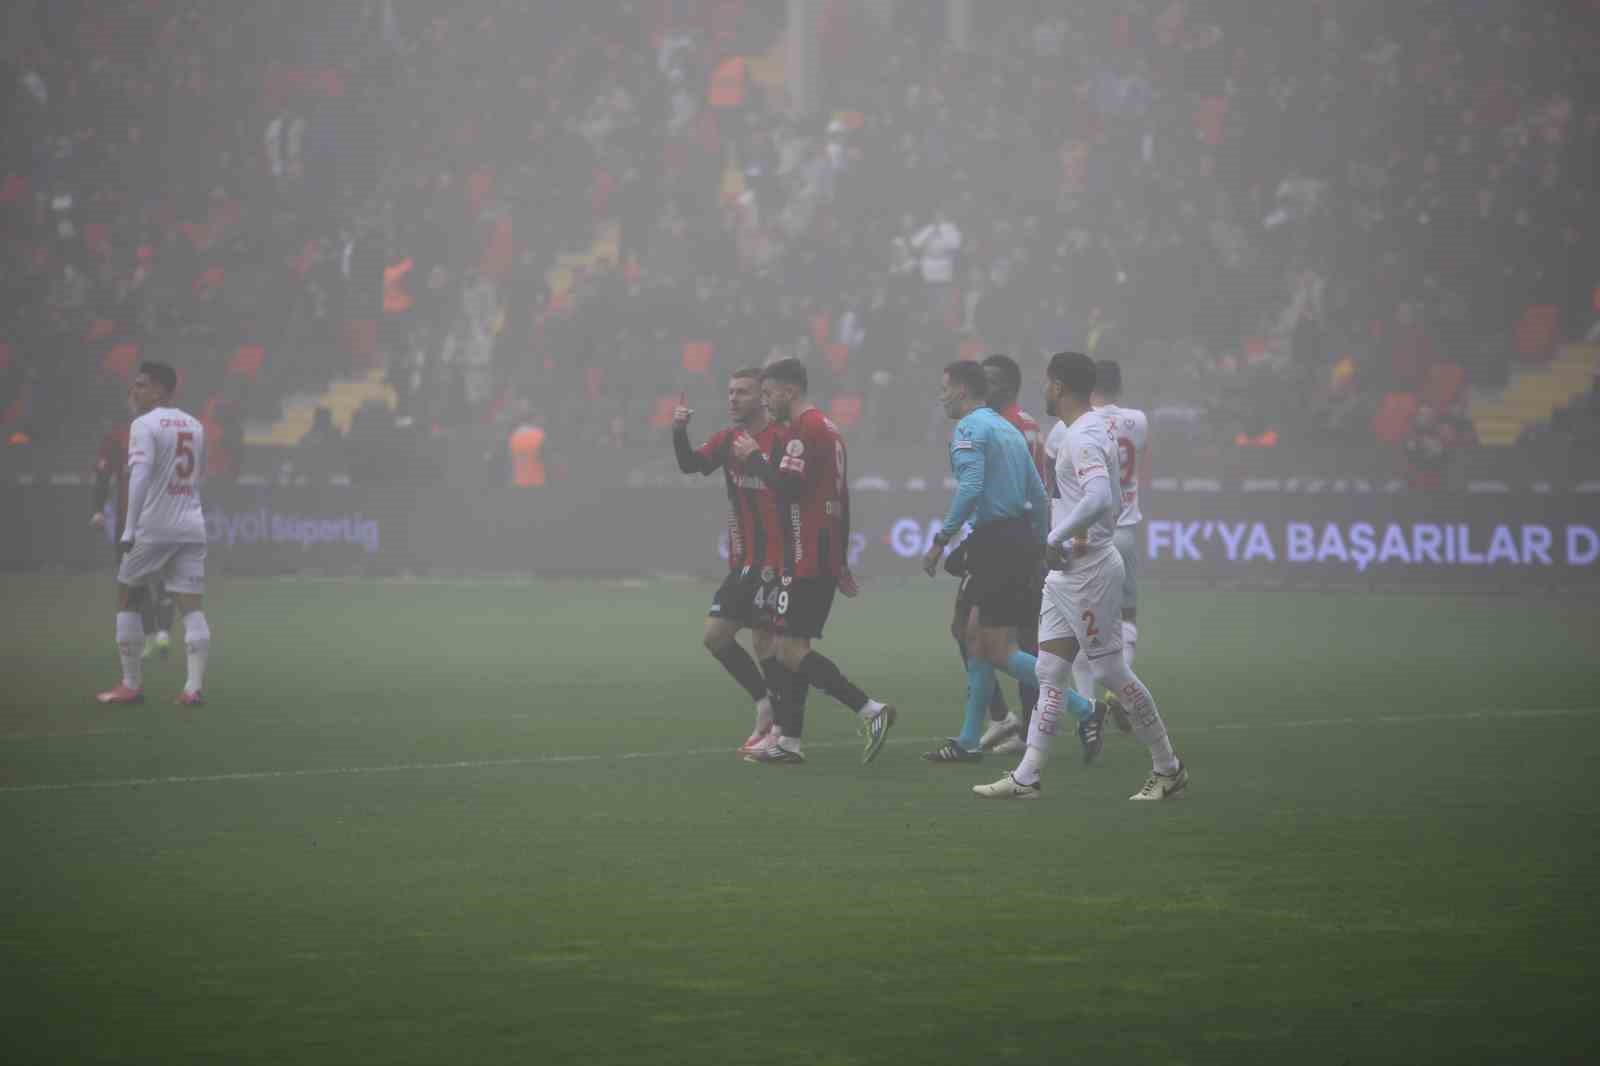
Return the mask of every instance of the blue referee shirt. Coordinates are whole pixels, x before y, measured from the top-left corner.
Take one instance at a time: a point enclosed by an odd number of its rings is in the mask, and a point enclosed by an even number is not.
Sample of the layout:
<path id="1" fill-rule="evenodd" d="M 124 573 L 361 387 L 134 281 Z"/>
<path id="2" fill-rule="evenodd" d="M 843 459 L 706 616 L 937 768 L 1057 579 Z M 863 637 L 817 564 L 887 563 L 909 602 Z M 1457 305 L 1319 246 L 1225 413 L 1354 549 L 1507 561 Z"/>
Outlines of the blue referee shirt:
<path id="1" fill-rule="evenodd" d="M 948 541 L 970 520 L 975 528 L 997 521 L 1027 516 L 1041 544 L 1049 531 L 1049 510 L 1046 495 L 1025 438 L 1014 426 L 988 406 L 976 408 L 956 423 L 950 446 L 950 463 L 959 485 L 943 523 L 943 534 Z"/>

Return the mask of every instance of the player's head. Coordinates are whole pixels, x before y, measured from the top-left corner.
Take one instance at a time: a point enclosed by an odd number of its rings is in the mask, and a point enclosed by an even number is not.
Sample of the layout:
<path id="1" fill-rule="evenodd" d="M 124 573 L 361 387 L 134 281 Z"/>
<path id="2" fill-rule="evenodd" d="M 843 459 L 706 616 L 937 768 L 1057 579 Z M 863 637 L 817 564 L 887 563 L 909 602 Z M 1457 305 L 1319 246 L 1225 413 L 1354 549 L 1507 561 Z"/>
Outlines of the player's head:
<path id="1" fill-rule="evenodd" d="M 985 404 L 989 396 L 989 380 L 982 365 L 971 361 L 959 360 L 944 367 L 941 397 L 941 401 L 947 415 L 953 419 L 960 419 L 974 409 Z"/>
<path id="2" fill-rule="evenodd" d="M 1110 403 L 1114 403 L 1120 398 L 1122 390 L 1122 377 L 1119 363 L 1115 360 L 1103 359 L 1095 362 L 1096 378 L 1092 399 L 1095 406 L 1103 406 Z"/>
<path id="3" fill-rule="evenodd" d="M 745 367 L 732 371 L 728 385 L 728 410 L 730 418 L 738 424 L 748 424 L 756 420 L 763 412 L 763 403 L 761 391 L 761 372 L 759 368 Z"/>
<path id="4" fill-rule="evenodd" d="M 141 414 L 168 403 L 175 392 L 177 384 L 177 373 L 169 364 L 147 361 L 140 364 L 130 392 L 135 407 Z"/>
<path id="5" fill-rule="evenodd" d="M 992 354 L 981 362 L 988 380 L 989 390 L 988 403 L 997 410 L 1001 410 L 1016 402 L 1022 383 L 1021 369 L 1014 359 L 1004 354 Z"/>
<path id="6" fill-rule="evenodd" d="M 763 401 L 770 417 L 778 421 L 789 420 L 793 406 L 806 394 L 808 384 L 806 370 L 800 360 L 791 357 L 778 360 L 766 366 L 762 374 L 761 387 Z"/>
<path id="7" fill-rule="evenodd" d="M 1052 356 L 1048 364 L 1045 385 L 1045 398 L 1051 414 L 1065 418 L 1067 410 L 1078 411 L 1090 407 L 1096 379 L 1096 366 L 1088 356 L 1074 352 L 1063 352 Z"/>

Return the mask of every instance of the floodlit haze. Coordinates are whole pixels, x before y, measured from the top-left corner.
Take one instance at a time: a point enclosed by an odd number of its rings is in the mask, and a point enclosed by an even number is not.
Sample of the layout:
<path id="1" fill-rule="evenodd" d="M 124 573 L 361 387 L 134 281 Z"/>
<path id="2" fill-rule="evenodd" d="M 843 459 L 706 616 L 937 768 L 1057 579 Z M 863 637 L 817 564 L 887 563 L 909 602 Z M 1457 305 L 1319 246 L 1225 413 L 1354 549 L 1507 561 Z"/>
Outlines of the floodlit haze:
<path id="1" fill-rule="evenodd" d="M 934 401 L 946 362 L 995 352 L 1013 354 L 1025 371 L 1021 400 L 1046 426 L 1041 367 L 1050 352 L 1078 349 L 1122 364 L 1126 405 L 1147 410 L 1155 519 L 1277 522 L 1268 532 L 1278 557 L 1289 550 L 1285 505 L 1235 504 L 1247 487 L 1261 496 L 1319 486 L 1340 521 L 1379 521 L 1369 499 L 1499 487 L 1520 499 L 1544 483 L 1557 498 L 1552 537 L 1563 537 L 1569 490 L 1597 474 L 1593 346 L 1577 346 L 1596 321 L 1597 5 L 1141 1 L 984 4 L 966 0 L 594 0 L 436 4 L 415 1 L 11 5 L 3 45 L 7 134 L 0 158 L 0 472 L 13 485 L 78 481 L 72 512 L 107 431 L 123 421 L 126 381 L 145 358 L 173 363 L 182 377 L 178 403 L 203 419 L 215 542 L 282 518 L 283 542 L 312 550 L 335 540 L 363 558 L 447 513 L 490 516 L 497 529 L 557 513 L 542 545 L 570 548 L 579 569 L 649 567 L 636 536 L 585 554 L 602 519 L 638 530 L 653 488 L 672 487 L 661 522 L 695 547 L 660 564 L 677 570 L 716 567 L 720 477 L 685 482 L 670 456 L 670 413 L 682 395 L 696 445 L 725 423 L 729 371 L 797 355 L 808 366 L 812 399 L 844 429 L 866 545 L 880 554 L 944 509 L 948 424 Z M 448 554 L 449 531 L 395 568 L 471 567 Z M 497 553 L 476 561 L 519 568 L 560 564 Z"/>

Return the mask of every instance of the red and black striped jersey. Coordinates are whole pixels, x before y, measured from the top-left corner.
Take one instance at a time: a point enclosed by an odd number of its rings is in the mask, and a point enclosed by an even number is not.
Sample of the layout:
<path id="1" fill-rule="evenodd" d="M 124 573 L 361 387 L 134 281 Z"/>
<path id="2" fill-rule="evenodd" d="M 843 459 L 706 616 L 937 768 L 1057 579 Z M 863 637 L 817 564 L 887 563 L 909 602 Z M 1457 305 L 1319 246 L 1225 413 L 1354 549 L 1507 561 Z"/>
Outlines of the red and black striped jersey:
<path id="1" fill-rule="evenodd" d="M 732 445 L 737 436 L 748 431 L 742 426 L 730 426 L 715 433 L 699 449 L 689 449 L 686 432 L 674 432 L 674 443 L 680 469 L 686 473 L 710 474 L 719 469 L 723 471 L 729 503 L 727 526 L 729 567 L 733 572 L 750 568 L 778 570 L 785 554 L 776 493 L 734 453 Z M 775 464 L 780 430 L 770 422 L 765 428 L 752 435 L 762 454 Z"/>

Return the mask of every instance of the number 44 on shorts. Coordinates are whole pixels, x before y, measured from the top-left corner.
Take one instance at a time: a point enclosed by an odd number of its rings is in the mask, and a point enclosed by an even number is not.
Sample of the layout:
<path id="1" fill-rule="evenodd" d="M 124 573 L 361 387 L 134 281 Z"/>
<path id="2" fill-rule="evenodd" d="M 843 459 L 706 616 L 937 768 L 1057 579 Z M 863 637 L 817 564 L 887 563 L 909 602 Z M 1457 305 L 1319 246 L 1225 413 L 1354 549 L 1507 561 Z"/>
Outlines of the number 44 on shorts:
<path id="1" fill-rule="evenodd" d="M 786 613 L 789 602 L 789 594 L 788 590 L 776 588 L 770 590 L 763 586 L 757 589 L 754 599 L 754 608 L 758 611 L 767 610 L 776 615 L 782 616 Z"/>

